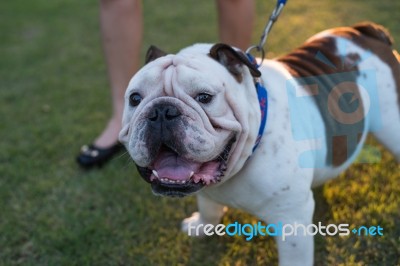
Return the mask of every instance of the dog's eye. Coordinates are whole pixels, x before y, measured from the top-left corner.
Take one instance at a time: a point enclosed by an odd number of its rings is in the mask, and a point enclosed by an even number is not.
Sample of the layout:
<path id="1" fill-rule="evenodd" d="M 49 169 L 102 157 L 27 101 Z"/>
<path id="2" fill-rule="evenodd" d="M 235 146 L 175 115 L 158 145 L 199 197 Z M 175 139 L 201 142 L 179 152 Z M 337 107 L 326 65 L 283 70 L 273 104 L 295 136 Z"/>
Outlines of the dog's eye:
<path id="1" fill-rule="evenodd" d="M 212 99 L 213 96 L 209 94 L 205 93 L 202 93 L 198 94 L 195 98 L 195 100 L 201 103 L 206 104 L 210 103 Z"/>
<path id="2" fill-rule="evenodd" d="M 130 105 L 134 107 L 138 106 L 142 100 L 142 98 L 139 93 L 134 93 L 130 95 L 129 100 Z"/>

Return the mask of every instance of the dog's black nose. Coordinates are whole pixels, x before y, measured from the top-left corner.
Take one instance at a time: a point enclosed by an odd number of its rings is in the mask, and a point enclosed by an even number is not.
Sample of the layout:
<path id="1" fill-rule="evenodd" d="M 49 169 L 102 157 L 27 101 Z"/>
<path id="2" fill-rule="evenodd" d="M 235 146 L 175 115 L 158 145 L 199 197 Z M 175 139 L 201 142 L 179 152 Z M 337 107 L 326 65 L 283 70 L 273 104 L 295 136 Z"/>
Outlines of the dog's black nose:
<path id="1" fill-rule="evenodd" d="M 175 106 L 167 104 L 162 104 L 160 105 L 156 105 L 153 109 L 149 114 L 148 116 L 148 120 L 154 123 L 159 123 L 163 121 L 170 122 L 175 119 L 181 115 L 180 111 Z"/>

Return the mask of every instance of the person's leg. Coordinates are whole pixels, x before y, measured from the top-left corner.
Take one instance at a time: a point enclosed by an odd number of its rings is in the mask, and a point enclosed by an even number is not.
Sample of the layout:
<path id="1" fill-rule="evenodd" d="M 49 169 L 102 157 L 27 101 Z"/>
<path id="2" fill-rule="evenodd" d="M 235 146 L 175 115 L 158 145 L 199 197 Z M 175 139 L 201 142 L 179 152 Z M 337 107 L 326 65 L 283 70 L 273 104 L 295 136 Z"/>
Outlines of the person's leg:
<path id="1" fill-rule="evenodd" d="M 250 46 L 255 12 L 255 7 L 254 0 L 217 0 L 218 17 L 219 31 L 219 36 L 221 41 L 227 44 L 232 45 L 239 48 L 243 50 L 247 49 Z"/>
<path id="2" fill-rule="evenodd" d="M 112 158 L 122 147 L 118 142 L 118 136 L 121 129 L 121 123 L 124 104 L 124 94 L 130 79 L 137 70 L 139 66 L 140 49 L 142 38 L 142 13 L 140 0 L 100 0 L 100 25 L 102 41 L 107 68 L 111 91 L 112 101 L 112 115 L 108 123 L 104 129 L 91 145 L 83 145 L 77 159 L 78 164 L 85 168 L 90 168 L 94 166 L 100 166 Z"/>
<path id="3" fill-rule="evenodd" d="M 100 0 L 100 22 L 102 41 L 107 67 L 112 96 L 112 103 L 113 111 L 112 116 L 104 130 L 96 139 L 94 143 L 97 147 L 104 148 L 109 147 L 117 143 L 119 133 L 121 126 L 122 115 L 124 104 L 124 94 L 129 81 L 138 68 L 140 63 L 140 50 L 142 39 L 142 18 L 141 1 L 137 0 Z"/>

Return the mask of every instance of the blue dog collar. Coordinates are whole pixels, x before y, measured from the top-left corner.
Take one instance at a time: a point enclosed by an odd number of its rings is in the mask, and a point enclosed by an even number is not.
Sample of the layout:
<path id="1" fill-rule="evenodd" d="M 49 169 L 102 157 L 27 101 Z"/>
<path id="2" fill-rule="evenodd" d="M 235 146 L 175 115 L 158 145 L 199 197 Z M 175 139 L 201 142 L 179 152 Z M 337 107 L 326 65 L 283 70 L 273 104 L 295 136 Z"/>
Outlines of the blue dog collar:
<path id="1" fill-rule="evenodd" d="M 266 124 L 267 119 L 268 103 L 268 94 L 266 89 L 262 84 L 260 79 L 256 77 L 255 81 L 255 85 L 259 103 L 260 104 L 261 120 L 259 131 L 252 151 L 254 152 L 258 146 L 260 142 L 264 132 Z M 258 68 L 259 68 L 259 66 L 256 61 L 254 57 L 248 53 L 247 52 L 247 56 L 250 61 L 253 64 Z"/>
<path id="2" fill-rule="evenodd" d="M 266 88 L 262 85 L 260 81 L 256 81 L 255 84 L 259 101 L 261 114 L 261 121 L 259 130 L 257 138 L 253 148 L 253 154 L 260 142 L 264 132 L 266 124 L 267 119 L 268 103 L 268 96 Z"/>

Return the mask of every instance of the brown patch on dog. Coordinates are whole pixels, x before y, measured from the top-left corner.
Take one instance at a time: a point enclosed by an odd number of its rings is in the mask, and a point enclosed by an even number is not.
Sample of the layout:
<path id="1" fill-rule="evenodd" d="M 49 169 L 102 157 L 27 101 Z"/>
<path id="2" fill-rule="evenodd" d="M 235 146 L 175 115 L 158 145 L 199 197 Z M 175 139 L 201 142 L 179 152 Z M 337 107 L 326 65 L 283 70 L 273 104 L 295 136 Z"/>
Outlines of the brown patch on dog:
<path id="1" fill-rule="evenodd" d="M 347 137 L 345 136 L 333 136 L 332 141 L 332 164 L 335 165 L 340 165 L 345 162 L 348 157 L 347 150 Z"/>
<path id="2" fill-rule="evenodd" d="M 332 74 L 346 74 L 346 80 L 355 82 L 358 74 L 357 64 L 360 60 L 359 54 L 347 54 L 344 58 L 337 55 L 337 48 L 334 38 L 330 37 L 323 37 L 314 39 L 295 50 L 291 53 L 276 59 L 285 65 L 290 73 L 296 78 L 306 78 L 315 79 L 316 84 L 319 84 L 319 94 L 323 93 L 322 98 L 325 99 L 329 96 L 330 89 L 337 85 L 341 81 Z M 376 55 L 391 68 L 397 90 L 399 106 L 400 109 L 400 57 L 398 53 L 392 50 L 393 39 L 385 28 L 379 25 L 367 22 L 358 24 L 351 27 L 344 27 L 336 28 L 330 31 L 332 35 L 345 38 L 358 45 L 362 48 L 370 51 Z M 353 145 L 348 149 L 348 145 L 347 138 L 341 134 L 340 126 L 326 113 L 327 106 L 325 102 L 316 100 L 316 103 L 320 110 L 325 123 L 328 138 L 331 135 L 332 139 L 327 139 L 328 153 L 327 163 L 336 166 L 340 165 L 348 159 L 355 150 L 357 145 Z M 364 125 L 364 119 L 361 123 L 357 123 L 354 127 L 354 133 L 359 134 L 362 132 Z M 316 56 L 322 54 L 325 58 L 322 60 Z M 341 114 L 331 114 L 335 117 Z"/>
<path id="3" fill-rule="evenodd" d="M 325 124 L 325 128 L 327 139 L 328 154 L 326 161 L 328 165 L 339 166 L 347 160 L 355 150 L 356 145 L 351 145 L 349 150 L 346 136 L 343 142 L 343 132 L 357 134 L 363 130 L 364 126 L 364 119 L 350 127 L 337 122 L 337 118 L 343 117 L 343 112 L 338 108 L 334 108 L 328 111 L 328 98 L 332 89 L 342 82 L 342 76 L 337 74 L 342 74 L 347 76 L 345 81 L 354 82 L 359 74 L 357 64 L 360 59 L 359 55 L 354 53 L 350 54 L 343 58 L 337 55 L 336 44 L 334 38 L 328 37 L 314 40 L 305 44 L 287 55 L 281 57 L 276 60 L 283 62 L 294 78 L 307 79 L 307 84 L 313 84 L 317 85 L 319 100 L 315 96 L 315 101 L 319 109 Z M 359 102 L 362 114 L 364 114 L 361 103 Z M 323 56 L 324 60 L 317 56 Z M 349 106 L 351 102 L 347 104 Z"/>
<path id="4" fill-rule="evenodd" d="M 242 67 L 245 66 L 249 68 L 250 74 L 254 77 L 260 77 L 261 73 L 256 66 L 256 65 L 249 61 L 247 57 L 243 52 L 236 50 L 230 46 L 222 43 L 218 43 L 213 46 L 210 50 L 209 55 L 212 58 L 216 60 L 226 67 L 227 69 L 234 77 L 240 84 L 243 80 L 242 73 Z"/>
<path id="5" fill-rule="evenodd" d="M 387 29 L 380 25 L 370 22 L 362 22 L 355 25 L 351 27 L 344 27 L 333 29 L 332 32 L 335 35 L 343 37 L 352 41 L 364 49 L 372 52 L 380 58 L 384 62 L 390 67 L 395 83 L 397 91 L 399 109 L 400 111 L 400 57 L 397 51 L 392 49 L 392 46 L 394 42 L 392 37 Z"/>

